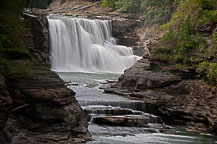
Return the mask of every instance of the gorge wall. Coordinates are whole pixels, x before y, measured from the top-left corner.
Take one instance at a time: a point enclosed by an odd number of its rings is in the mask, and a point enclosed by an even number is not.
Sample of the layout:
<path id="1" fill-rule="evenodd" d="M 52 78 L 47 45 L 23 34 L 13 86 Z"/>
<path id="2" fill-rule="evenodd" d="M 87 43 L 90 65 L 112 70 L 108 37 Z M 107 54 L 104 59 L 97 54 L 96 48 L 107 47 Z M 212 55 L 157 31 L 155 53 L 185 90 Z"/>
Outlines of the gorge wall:
<path id="1" fill-rule="evenodd" d="M 113 34 L 119 39 L 121 44 L 134 47 L 135 51 L 140 48 L 144 50 L 138 50 L 137 54 L 143 55 L 143 59 L 139 61 L 131 68 L 126 70 L 125 74 L 120 77 L 118 83 L 105 91 L 123 95 L 133 99 L 142 99 L 149 108 L 150 112 L 162 116 L 165 123 L 179 125 L 188 125 L 188 129 L 196 129 L 200 131 L 211 132 L 215 133 L 216 129 L 216 115 L 215 110 L 216 90 L 216 86 L 206 81 L 202 80 L 207 73 L 206 68 L 203 68 L 202 73 L 196 72 L 197 66 L 204 61 L 207 61 L 216 64 L 216 45 L 213 37 L 216 32 L 216 22 L 212 22 L 208 24 L 202 25 L 199 24 L 199 18 L 204 17 L 201 12 L 196 9 L 202 6 L 196 2 L 198 1 L 192 1 L 197 8 L 190 7 L 189 11 L 186 15 L 182 12 L 190 1 L 180 1 L 185 3 L 181 8 L 177 4 L 164 2 L 162 5 L 157 2 L 152 3 L 155 7 L 153 9 L 147 10 L 149 5 L 148 0 L 144 2 L 146 11 L 144 15 L 138 14 L 133 14 L 129 12 L 123 13 L 118 10 L 113 10 L 109 8 L 102 8 L 100 3 L 85 2 L 77 1 L 66 1 L 62 2 L 55 0 L 46 11 L 49 13 L 57 13 L 62 15 L 95 19 L 107 19 L 112 20 Z M 189 57 L 186 63 L 191 65 L 189 66 L 179 62 L 178 56 L 171 51 L 176 45 L 167 41 L 163 41 L 167 35 L 169 28 L 175 28 L 172 30 L 176 31 L 178 27 L 182 28 L 182 24 L 187 27 L 187 31 L 191 31 L 188 27 L 192 25 L 196 28 L 197 33 L 201 35 L 207 44 L 201 45 L 201 51 L 195 51 L 193 56 L 189 55 L 188 53 L 184 53 L 181 55 Z M 183 37 L 190 35 L 188 38 L 193 41 L 184 41 L 182 38 L 181 41 L 187 44 L 191 43 L 189 48 L 186 44 L 186 49 L 191 48 L 191 44 L 196 45 L 200 45 L 196 40 L 195 34 L 191 33 L 185 33 Z M 185 19 L 192 12 L 199 17 L 190 18 L 190 25 L 186 25 L 186 20 L 182 23 L 181 19 Z M 169 13 L 165 13 L 158 9 L 164 9 L 169 7 Z M 162 14 L 161 18 L 154 15 L 148 15 L 156 12 L 157 9 L 157 14 Z M 201 56 L 199 55 L 202 51 L 208 55 Z M 174 40 L 169 34 L 168 39 Z M 209 10 L 216 9 L 214 5 Z M 171 54 L 171 59 L 167 54 Z M 193 57 L 198 57 L 195 61 Z M 191 56 L 193 61 L 189 60 Z M 185 59 L 185 57 L 181 57 L 181 59 Z M 183 35 L 180 33 L 176 35 Z M 216 76 L 214 73 L 214 80 Z"/>
<path id="2" fill-rule="evenodd" d="M 136 99 L 143 100 L 146 105 L 148 112 L 161 116 L 167 124 L 187 126 L 186 127 L 191 130 L 195 130 L 212 133 L 216 134 L 216 124 L 217 120 L 216 113 L 216 100 L 217 96 L 216 89 L 217 71 L 216 50 L 217 50 L 215 37 L 216 33 L 216 21 L 211 17 L 206 17 L 205 11 L 208 11 L 213 14 L 213 18 L 215 17 L 216 4 L 213 0 L 206 3 L 203 1 L 180 1 L 180 6 L 174 11 L 166 24 L 157 23 L 157 31 L 150 37 L 145 38 L 144 45 L 149 52 L 146 51 L 142 59 L 137 62 L 134 66 L 126 70 L 124 74 L 119 78 L 117 83 L 106 89 L 105 92 L 110 93 L 114 93 L 122 95 L 131 99 Z M 157 10 L 166 3 L 159 5 L 159 1 L 151 6 L 155 6 Z M 144 15 L 148 16 L 148 13 L 156 12 L 154 8 L 146 11 Z M 158 16 L 152 15 L 152 19 L 160 20 Z M 148 31 L 148 33 L 143 33 L 144 38 L 152 31 Z M 150 23 L 146 19 L 143 21 Z M 174 6 L 173 4 L 169 4 L 169 6 Z M 194 12 L 194 16 L 190 15 Z M 205 7 L 210 4 L 210 7 Z M 208 22 L 203 19 L 209 20 Z M 144 0 L 143 2 L 149 2 Z"/>
<path id="3" fill-rule="evenodd" d="M 14 143 L 18 144 L 20 143 L 24 144 L 26 143 L 30 144 L 37 143 L 79 143 L 91 138 L 87 128 L 88 125 L 83 111 L 75 98 L 75 92 L 74 92 L 66 87 L 64 82 L 53 72 L 47 67 L 48 63 L 48 49 L 43 31 L 45 27 L 42 22 L 40 22 L 38 17 L 33 15 L 24 14 L 25 26 L 29 29 L 24 35 L 25 44 L 29 52 L 32 57 L 33 61 L 29 58 L 18 60 L 15 62 L 25 64 L 30 70 L 24 75 L 13 76 L 11 75 L 0 75 L 1 80 L 0 87 L 0 139 L 0 143 Z"/>
<path id="4" fill-rule="evenodd" d="M 114 36 L 120 39 L 120 43 L 125 45 L 134 47 L 136 50 L 141 48 L 146 50 L 138 50 L 137 53 L 145 56 L 131 68 L 125 71 L 125 74 L 120 77 L 117 83 L 109 88 L 105 89 L 105 92 L 119 94 L 129 98 L 143 100 L 148 112 L 161 116 L 166 124 L 187 125 L 189 129 L 195 129 L 200 131 L 213 133 L 217 134 L 217 115 L 216 111 L 217 91 L 216 86 L 203 81 L 199 74 L 193 72 L 194 78 L 190 79 L 183 78 L 187 71 L 187 75 L 192 72 L 187 68 L 181 70 L 176 67 L 173 70 L 172 64 L 165 61 L 165 57 L 153 56 L 157 52 L 168 53 L 162 50 L 160 40 L 165 31 L 159 32 L 157 26 L 154 25 L 143 27 L 143 18 L 134 14 L 119 13 L 110 9 L 102 9 L 99 3 L 84 2 L 78 1 L 59 1 L 55 0 L 47 10 L 34 11 L 38 17 L 28 14 L 23 16 L 30 31 L 26 35 L 26 44 L 31 55 L 35 60 L 31 62 L 24 60 L 16 60 L 16 64 L 22 63 L 32 68 L 30 76 L 20 79 L 15 79 L 1 73 L 0 74 L 0 142 L 5 143 L 78 143 L 83 141 L 89 139 L 90 135 L 87 129 L 87 123 L 84 114 L 75 98 L 75 93 L 67 88 L 62 80 L 53 72 L 46 68 L 49 64 L 49 60 L 48 35 L 46 17 L 47 14 L 59 14 L 86 18 L 107 19 L 112 19 L 113 31 Z M 210 39 L 211 35 L 216 34 L 216 22 L 211 26 L 207 25 L 204 29 L 200 29 L 208 43 L 214 39 Z M 216 63 L 216 52 L 214 51 L 211 59 L 207 59 L 209 62 Z M 170 71 L 178 71 L 181 75 L 174 74 Z M 205 75 L 205 70 L 200 74 Z"/>

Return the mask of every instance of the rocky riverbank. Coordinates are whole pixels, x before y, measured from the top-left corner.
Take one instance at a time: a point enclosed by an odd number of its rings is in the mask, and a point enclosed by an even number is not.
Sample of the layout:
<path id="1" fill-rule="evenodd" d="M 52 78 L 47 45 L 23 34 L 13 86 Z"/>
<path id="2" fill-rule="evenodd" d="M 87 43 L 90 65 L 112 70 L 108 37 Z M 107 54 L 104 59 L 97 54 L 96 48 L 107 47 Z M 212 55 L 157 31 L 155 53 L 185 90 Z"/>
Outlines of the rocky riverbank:
<path id="1" fill-rule="evenodd" d="M 166 124 L 186 126 L 188 130 L 191 129 L 204 132 L 216 133 L 216 129 L 217 115 L 215 108 L 216 108 L 217 94 L 217 90 L 216 86 L 211 86 L 200 80 L 184 80 L 167 72 L 162 72 L 157 70 L 154 62 L 151 62 L 147 59 L 144 58 L 139 61 L 132 67 L 126 70 L 124 74 L 119 78 L 117 83 L 108 88 L 104 89 L 106 93 L 113 93 L 118 94 L 131 99 L 143 100 L 146 107 L 147 112 L 160 116 Z"/>
<path id="2" fill-rule="evenodd" d="M 46 34 L 45 28 L 46 28 L 37 16 L 24 14 L 25 25 L 28 30 L 24 36 L 26 47 L 28 48 L 29 54 L 34 58 L 20 58 L 16 60 L 17 64 L 22 63 L 30 70 L 25 75 L 19 76 L 5 74 L 0 76 L 0 143 L 28 144 L 45 143 L 80 143 L 90 139 L 90 135 L 87 129 L 88 124 L 83 111 L 75 98 L 75 92 L 74 92 L 66 87 L 64 81 L 59 78 L 56 73 L 52 72 L 48 67 L 44 67 L 48 65 L 48 45 L 47 37 L 43 34 Z"/>
<path id="3" fill-rule="evenodd" d="M 153 49 L 153 43 L 157 43 L 163 34 L 158 32 L 158 25 L 153 25 L 145 27 L 141 24 L 143 18 L 137 15 L 133 14 L 120 13 L 119 11 L 114 11 L 109 8 L 102 8 L 99 2 L 61 1 L 55 0 L 45 12 L 49 14 L 59 14 L 65 16 L 80 17 L 84 18 L 112 20 L 113 32 L 114 36 L 118 38 L 121 44 L 134 47 L 137 54 L 145 57 L 139 61 L 131 68 L 125 71 L 124 75 L 120 77 L 117 83 L 109 88 L 105 89 L 105 92 L 109 93 L 113 93 L 125 96 L 129 98 L 143 100 L 147 108 L 147 112 L 162 116 L 165 123 L 170 124 L 187 126 L 188 128 L 206 132 L 216 133 L 216 122 L 217 118 L 215 109 L 216 103 L 216 86 L 212 86 L 207 84 L 201 80 L 185 80 L 166 71 L 163 72 L 158 69 L 159 59 L 151 61 L 149 60 L 151 53 L 148 51 Z M 139 47 L 141 50 L 136 51 Z M 153 39 L 157 34 L 157 38 Z"/>
<path id="4" fill-rule="evenodd" d="M 2 110 L 6 112 L 3 116 L 1 116 L 2 121 L 1 126 L 1 139 L 3 143 L 77 143 L 86 139 L 90 136 L 87 130 L 87 122 L 84 113 L 81 109 L 80 105 L 76 101 L 74 92 L 65 87 L 64 82 L 53 72 L 45 68 L 42 68 L 38 66 L 34 66 L 34 77 L 30 79 L 25 79 L 14 81 L 6 78 L 6 83 L 9 93 L 3 86 L 4 93 L 0 96 L 3 97 L 4 106 Z"/>

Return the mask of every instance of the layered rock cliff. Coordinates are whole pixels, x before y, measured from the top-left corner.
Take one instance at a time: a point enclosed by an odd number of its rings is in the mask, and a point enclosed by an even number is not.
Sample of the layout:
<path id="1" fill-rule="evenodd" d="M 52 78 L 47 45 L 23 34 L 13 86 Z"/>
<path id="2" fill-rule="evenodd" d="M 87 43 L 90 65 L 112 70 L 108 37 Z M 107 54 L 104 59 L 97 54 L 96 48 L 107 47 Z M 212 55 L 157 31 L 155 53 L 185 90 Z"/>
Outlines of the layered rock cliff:
<path id="1" fill-rule="evenodd" d="M 173 1 L 160 3 L 158 2 L 149 3 L 149 0 L 143 0 L 143 6 L 139 7 L 137 4 L 137 9 L 140 13 L 134 14 L 130 13 L 130 8 L 135 8 L 133 4 L 128 7 L 123 7 L 120 9 L 126 9 L 125 13 L 120 12 L 123 10 L 108 8 L 102 8 L 100 2 L 80 1 L 65 1 L 55 0 L 47 10 L 48 13 L 66 15 L 76 17 L 103 19 L 108 19 L 112 20 L 113 29 L 113 33 L 115 37 L 119 38 L 121 44 L 134 47 L 136 53 L 139 55 L 143 55 L 143 59 L 139 61 L 131 68 L 125 71 L 124 75 L 121 76 L 116 84 L 104 91 L 122 95 L 134 99 L 142 99 L 147 107 L 147 112 L 153 113 L 162 116 L 165 123 L 179 125 L 188 125 L 188 129 L 196 129 L 202 131 L 216 132 L 216 115 L 215 111 L 216 99 L 216 86 L 203 81 L 200 76 L 206 74 L 206 72 L 200 74 L 196 72 L 196 66 L 203 61 L 207 60 L 213 63 L 216 63 L 215 57 L 216 53 L 216 46 L 213 47 L 214 51 L 210 52 L 206 55 L 200 56 L 199 53 L 210 50 L 214 42 L 213 36 L 216 32 L 216 22 L 212 23 L 212 16 L 216 16 L 214 12 L 207 20 L 211 23 L 198 24 L 206 18 L 206 11 L 211 12 L 216 9 L 215 5 L 209 5 L 212 1 L 208 3 L 204 1 L 178 1 L 174 3 Z M 185 59 L 185 55 L 188 59 L 186 63 L 194 66 L 189 67 L 179 61 L 180 56 L 178 57 L 179 49 L 172 53 L 170 49 L 174 49 L 178 46 L 172 43 L 172 38 L 170 43 L 167 41 L 161 41 L 166 39 L 165 36 L 170 31 L 168 27 L 171 27 L 173 31 L 177 31 L 177 28 L 186 33 L 177 33 L 177 35 L 184 35 L 183 39 L 176 43 L 181 43 L 186 50 L 192 47 L 199 45 L 200 49 L 189 58 L 189 53 L 182 54 L 181 58 Z M 206 40 L 206 46 L 200 44 L 197 40 L 197 34 L 203 37 L 200 41 Z M 195 26 L 196 33 L 188 33 L 194 29 Z M 189 41 L 185 41 L 185 36 L 188 36 Z M 172 33 L 169 33 L 168 38 L 170 40 Z M 145 50 L 140 50 L 136 51 L 139 47 Z M 167 13 L 161 9 L 169 10 Z M 190 20 L 191 25 L 188 25 L 188 20 Z M 197 16 L 191 17 L 191 13 Z M 159 26 L 167 22 L 167 23 L 159 28 Z M 176 57 L 177 61 L 174 64 Z M 145 13 L 144 16 L 141 12 Z M 158 17 L 160 15 L 163 17 Z"/>
<path id="2" fill-rule="evenodd" d="M 216 109 L 216 101 L 217 95 L 216 80 L 217 76 L 216 69 L 216 50 L 217 50 L 215 37 L 216 33 L 216 21 L 212 18 L 216 17 L 216 3 L 212 1 L 207 2 L 202 0 L 200 1 L 180 1 L 180 5 L 177 10 L 173 13 L 171 20 L 163 26 L 158 27 L 156 32 L 149 36 L 150 30 L 147 34 L 146 30 L 142 35 L 144 38 L 145 53 L 142 59 L 129 69 L 119 78 L 117 83 L 109 88 L 105 89 L 105 92 L 119 94 L 132 99 L 138 99 L 143 100 L 146 105 L 146 111 L 161 116 L 166 124 L 183 125 L 190 129 L 194 129 L 205 132 L 216 133 L 216 124 L 217 120 Z M 212 16 L 205 15 L 207 12 L 212 13 Z"/>
<path id="3" fill-rule="evenodd" d="M 30 55 L 34 58 L 31 58 L 18 60 L 15 62 L 25 64 L 30 70 L 26 75 L 14 76 L 5 74 L 0 76 L 0 129 L 0 143 L 28 144 L 43 143 L 79 143 L 91 138 L 87 128 L 88 125 L 83 111 L 75 98 L 75 92 L 74 92 L 66 87 L 64 82 L 57 75 L 57 74 L 51 71 L 47 67 L 48 49 L 46 42 L 46 37 L 43 32 L 45 26 L 39 20 L 38 16 L 24 14 L 25 25 L 28 30 L 24 35 L 25 43 Z"/>
<path id="4" fill-rule="evenodd" d="M 160 116 L 166 124 L 186 126 L 188 129 L 192 129 L 200 131 L 207 132 L 216 133 L 216 125 L 217 115 L 215 110 L 216 106 L 217 90 L 215 86 L 211 86 L 200 80 L 182 80 L 180 77 L 172 75 L 171 73 L 158 71 L 154 70 L 154 66 L 146 59 L 142 59 L 135 64 L 132 68 L 126 70 L 124 74 L 119 78 L 117 83 L 109 88 L 105 89 L 105 93 L 113 93 L 118 94 L 131 99 L 143 100 L 146 107 L 147 112 Z"/>

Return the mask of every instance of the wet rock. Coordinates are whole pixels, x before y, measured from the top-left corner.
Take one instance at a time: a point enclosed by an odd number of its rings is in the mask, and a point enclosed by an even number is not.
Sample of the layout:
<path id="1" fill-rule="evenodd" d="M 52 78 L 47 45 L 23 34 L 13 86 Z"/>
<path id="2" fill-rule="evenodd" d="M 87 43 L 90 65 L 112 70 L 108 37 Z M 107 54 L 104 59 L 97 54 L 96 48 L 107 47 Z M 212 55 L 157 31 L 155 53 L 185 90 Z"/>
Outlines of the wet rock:
<path id="1" fill-rule="evenodd" d="M 124 108 L 117 107 L 105 106 L 101 106 L 97 105 L 99 106 L 86 106 L 81 108 L 85 111 L 86 118 L 87 117 L 88 122 L 92 121 L 94 117 L 96 117 L 100 115 L 106 115 L 110 116 L 119 115 L 125 115 L 134 114 L 133 110 Z"/>
<path id="2" fill-rule="evenodd" d="M 8 106 L 13 102 L 11 98 L 10 99 L 10 95 L 5 84 L 5 80 L 4 78 L 0 73 L 0 142 L 7 142 L 7 138 L 6 138 L 4 133 L 3 130 L 6 123 L 8 119 L 9 113 Z"/>
<path id="3" fill-rule="evenodd" d="M 85 106 L 87 107 L 83 107 L 81 108 L 85 111 L 86 115 L 91 114 L 98 114 L 113 115 L 122 115 L 133 114 L 133 111 L 129 109 L 117 107 L 105 106 Z"/>
<path id="4" fill-rule="evenodd" d="M 0 74 L 0 106 L 3 107 L 11 104 L 12 102 L 12 98 L 11 100 L 10 95 L 5 84 L 5 80 L 3 76 Z"/>
<path id="5" fill-rule="evenodd" d="M 153 128 L 157 130 L 159 130 L 157 131 L 165 134 L 176 134 L 177 132 L 175 130 L 168 126 L 164 124 L 160 124 L 154 123 L 155 124 L 151 123 L 147 125 L 149 126 L 148 127 L 153 129 Z"/>
<path id="6" fill-rule="evenodd" d="M 137 43 L 139 39 L 138 35 L 137 37 L 135 30 L 137 26 L 138 27 L 142 24 L 141 21 L 137 20 L 128 19 L 124 18 L 116 18 L 112 20 L 112 32 L 114 37 L 118 38 L 119 42 L 119 44 L 127 46 L 137 46 Z"/>
<path id="7" fill-rule="evenodd" d="M 7 80 L 7 84 L 10 90 L 10 94 L 12 95 L 13 105 L 11 109 L 6 123 L 5 123 L 3 132 L 4 132 L 8 140 L 12 143 L 55 143 L 74 143 L 78 140 L 84 141 L 85 139 L 89 139 L 90 135 L 87 129 L 87 122 L 85 118 L 85 115 L 80 106 L 75 98 L 75 93 L 66 87 L 63 82 L 55 73 L 39 67 L 35 67 L 34 76 L 30 79 L 24 79 L 15 81 L 8 78 Z"/>
<path id="8" fill-rule="evenodd" d="M 29 60 L 31 67 L 31 69 L 28 76 L 22 77 L 19 80 L 9 76 L 5 77 L 0 76 L 0 143 L 24 144 L 49 143 L 55 144 L 60 143 L 80 143 L 90 138 L 90 135 L 87 129 L 88 124 L 83 111 L 75 98 L 75 92 L 74 92 L 66 87 L 64 82 L 56 74 L 41 64 L 47 65 L 42 59 L 43 52 L 49 54 L 44 44 L 46 40 L 43 33 L 44 27 L 36 16 L 23 14 L 26 22 L 25 25 L 28 26 L 29 30 L 25 35 L 25 43 L 30 53 L 36 60 L 34 63 Z"/>
<path id="9" fill-rule="evenodd" d="M 119 18 L 121 19 L 116 19 L 112 20 L 113 32 L 120 33 L 127 33 L 125 32 L 130 31 L 129 29 L 130 27 L 134 27 L 134 25 L 138 25 L 137 24 L 135 20 L 131 20 L 123 18 Z"/>
<path id="10" fill-rule="evenodd" d="M 47 17 L 46 19 L 47 14 L 46 12 L 42 12 L 39 10 L 32 12 L 30 12 L 26 11 L 23 15 L 25 22 L 24 21 L 25 27 L 29 29 L 29 33 L 25 34 L 27 35 L 25 36 L 29 38 L 25 38 L 25 42 L 27 45 L 28 49 L 30 53 L 34 58 L 38 60 L 45 65 L 47 65 L 47 67 L 50 63 L 49 56 L 49 45 L 48 30 L 48 26 Z"/>
<path id="11" fill-rule="evenodd" d="M 93 122 L 99 124 L 111 125 L 120 126 L 124 126 L 141 127 L 147 127 L 147 125 L 150 121 L 150 118 L 142 115 L 125 115 L 121 116 L 102 116 L 94 117 Z"/>
<path id="12" fill-rule="evenodd" d="M 146 112 L 151 113 L 155 115 L 161 116 L 163 120 L 166 124 L 179 125 L 185 125 L 190 128 L 200 131 L 216 133 L 214 128 L 217 117 L 216 105 L 217 97 L 217 90 L 216 86 L 212 86 L 207 84 L 202 81 L 198 80 L 181 80 L 180 78 L 168 73 L 156 71 L 156 69 L 149 60 L 145 59 L 141 59 L 131 68 L 126 70 L 124 74 L 119 79 L 117 83 L 105 89 L 105 92 L 118 94 L 126 97 L 139 100 L 143 100 L 146 107 Z"/>
<path id="13" fill-rule="evenodd" d="M 126 89 L 132 91 L 138 91 L 142 90 L 151 89 L 169 86 L 170 85 L 178 83 L 181 81 L 180 78 L 173 75 L 169 73 L 157 72 L 150 71 L 151 67 L 149 63 L 145 64 L 144 61 L 145 60 L 141 60 L 134 65 L 134 66 L 129 69 L 125 71 L 124 75 L 123 75 L 118 79 L 118 83 L 116 85 L 122 89 Z M 142 68 L 141 66 L 141 61 L 143 65 L 144 64 Z"/>
<path id="14" fill-rule="evenodd" d="M 141 56 L 142 57 L 144 55 L 145 51 L 145 47 L 143 46 L 136 46 L 132 47 L 132 48 L 134 55 Z"/>
<path id="15" fill-rule="evenodd" d="M 217 122 L 215 122 L 213 128 L 213 133 L 217 135 Z"/>
<path id="16" fill-rule="evenodd" d="M 123 108 L 139 111 L 140 111 L 144 112 L 146 108 L 142 101 L 124 101 L 120 100 L 114 101 L 105 101 L 101 100 L 103 101 L 95 101 L 79 102 L 79 104 L 83 107 L 85 107 L 90 105 L 98 107 L 107 107 L 105 106 L 112 107 L 118 107 L 116 106 Z"/>

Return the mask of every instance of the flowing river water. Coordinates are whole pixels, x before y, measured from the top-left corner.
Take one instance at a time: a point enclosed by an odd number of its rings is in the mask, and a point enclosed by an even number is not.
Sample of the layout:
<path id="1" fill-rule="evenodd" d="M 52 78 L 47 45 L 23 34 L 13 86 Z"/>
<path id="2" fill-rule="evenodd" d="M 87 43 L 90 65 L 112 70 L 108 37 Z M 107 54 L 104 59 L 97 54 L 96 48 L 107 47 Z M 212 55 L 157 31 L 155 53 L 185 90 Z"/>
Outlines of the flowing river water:
<path id="1" fill-rule="evenodd" d="M 89 123 L 89 130 L 92 136 L 95 141 L 87 142 L 87 144 L 170 144 L 212 144 L 217 142 L 216 137 L 201 135 L 197 133 L 192 133 L 186 132 L 181 129 L 171 128 L 163 124 L 160 117 L 148 114 L 142 101 L 131 100 L 115 95 L 103 93 L 103 89 L 99 89 L 106 80 L 116 80 L 121 74 L 111 74 L 114 73 L 123 73 L 124 69 L 131 67 L 140 57 L 133 55 L 132 49 L 124 46 L 117 45 L 115 38 L 112 37 L 112 30 L 111 21 L 105 20 L 91 20 L 80 18 L 63 17 L 55 15 L 51 15 L 48 17 L 49 27 L 49 31 L 51 50 L 51 66 L 52 70 L 57 71 L 59 75 L 65 82 L 69 82 L 71 83 L 68 87 L 76 92 L 76 98 L 86 114 L 87 119 Z M 104 118 L 106 117 L 119 118 L 116 122 L 116 127 L 112 124 L 99 123 L 99 118 Z M 119 120 L 124 118 L 130 121 L 118 125 Z M 142 121 L 146 122 L 144 126 L 140 126 L 143 125 Z M 162 128 L 166 129 L 166 131 L 162 132 Z"/>
<path id="2" fill-rule="evenodd" d="M 89 126 L 88 128 L 92 136 L 95 141 L 88 142 L 87 144 L 212 144 L 217 143 L 217 138 L 215 137 L 204 135 L 194 132 L 188 132 L 184 131 L 184 128 L 172 128 L 177 134 L 168 134 L 160 133 L 157 128 L 150 126 L 153 124 L 150 124 L 149 128 L 136 127 L 118 126 L 99 125 L 92 122 L 90 117 L 86 116 L 89 122 Z M 114 112 L 115 108 L 126 108 L 131 110 L 144 111 L 146 110 L 143 107 L 142 102 L 130 100 L 116 95 L 108 94 L 103 93 L 103 90 L 99 89 L 106 80 L 113 80 L 117 79 L 120 75 L 116 74 L 111 74 L 101 73 L 89 73 L 69 72 L 62 73 L 57 73 L 64 81 L 73 83 L 68 87 L 72 89 L 76 92 L 76 98 L 84 110 L 86 111 L 87 115 L 115 115 L 120 113 L 118 111 Z M 113 109 L 113 112 L 108 112 L 108 109 Z"/>

